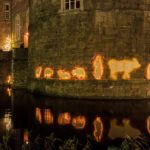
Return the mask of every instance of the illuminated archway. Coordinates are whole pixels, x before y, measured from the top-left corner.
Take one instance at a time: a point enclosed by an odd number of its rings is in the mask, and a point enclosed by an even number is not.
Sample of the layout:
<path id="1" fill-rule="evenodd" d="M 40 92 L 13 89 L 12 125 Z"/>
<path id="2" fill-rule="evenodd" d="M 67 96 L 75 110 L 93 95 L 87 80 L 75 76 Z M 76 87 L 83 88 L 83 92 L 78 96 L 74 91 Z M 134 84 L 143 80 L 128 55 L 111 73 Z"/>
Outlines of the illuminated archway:
<path id="1" fill-rule="evenodd" d="M 102 78 L 102 77 L 104 70 L 103 64 L 103 60 L 101 55 L 96 55 L 94 58 L 92 63 L 93 67 L 93 75 L 96 80 L 101 80 Z"/>
<path id="2" fill-rule="evenodd" d="M 21 37 L 21 19 L 19 14 L 17 14 L 15 18 L 15 41 L 20 41 Z"/>

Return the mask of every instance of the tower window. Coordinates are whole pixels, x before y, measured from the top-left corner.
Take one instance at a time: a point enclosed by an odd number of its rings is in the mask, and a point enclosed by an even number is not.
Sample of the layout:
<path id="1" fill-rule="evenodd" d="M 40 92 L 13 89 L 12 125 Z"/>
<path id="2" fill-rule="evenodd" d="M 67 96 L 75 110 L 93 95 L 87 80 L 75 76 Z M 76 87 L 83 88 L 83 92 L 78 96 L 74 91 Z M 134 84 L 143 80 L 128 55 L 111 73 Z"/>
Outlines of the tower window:
<path id="1" fill-rule="evenodd" d="M 21 38 L 21 28 L 20 15 L 17 15 L 15 19 L 15 37 L 16 41 L 19 41 Z"/>
<path id="2" fill-rule="evenodd" d="M 83 1 L 84 0 L 61 0 L 62 2 L 63 8 L 62 6 L 63 10 L 68 10 L 81 9 L 81 8 Z"/>
<path id="3" fill-rule="evenodd" d="M 10 19 L 10 4 L 9 3 L 5 3 L 4 6 L 4 20 L 9 21 Z"/>

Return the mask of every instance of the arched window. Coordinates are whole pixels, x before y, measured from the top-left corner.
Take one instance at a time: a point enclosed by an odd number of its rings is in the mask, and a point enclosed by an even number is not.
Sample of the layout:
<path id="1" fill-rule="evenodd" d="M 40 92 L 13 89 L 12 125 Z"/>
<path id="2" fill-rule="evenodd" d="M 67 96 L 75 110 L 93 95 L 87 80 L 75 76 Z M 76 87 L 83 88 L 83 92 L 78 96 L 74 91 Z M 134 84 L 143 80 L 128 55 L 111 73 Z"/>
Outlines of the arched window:
<path id="1" fill-rule="evenodd" d="M 16 41 L 19 41 L 21 38 L 21 26 L 20 19 L 20 15 L 17 15 L 15 19 L 15 37 Z"/>
<path id="2" fill-rule="evenodd" d="M 28 48 L 28 43 L 29 33 L 28 29 L 29 25 L 29 9 L 27 9 L 26 14 L 25 22 L 24 33 L 24 48 Z"/>
<path id="3" fill-rule="evenodd" d="M 4 4 L 4 19 L 5 21 L 9 21 L 10 19 L 10 2 L 9 4 L 8 2 Z"/>

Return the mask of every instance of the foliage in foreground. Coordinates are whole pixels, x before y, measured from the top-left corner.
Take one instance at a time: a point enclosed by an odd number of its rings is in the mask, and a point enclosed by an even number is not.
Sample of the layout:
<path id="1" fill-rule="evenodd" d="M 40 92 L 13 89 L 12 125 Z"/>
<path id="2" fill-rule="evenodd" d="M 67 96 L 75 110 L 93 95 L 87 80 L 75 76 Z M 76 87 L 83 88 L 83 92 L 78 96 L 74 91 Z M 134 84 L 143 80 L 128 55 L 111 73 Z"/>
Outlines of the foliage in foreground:
<path id="1" fill-rule="evenodd" d="M 83 146 L 83 142 L 82 145 L 76 137 L 70 138 L 64 141 L 56 137 L 54 133 L 53 133 L 43 138 L 42 139 L 39 135 L 34 138 L 34 139 L 28 142 L 30 143 L 24 143 L 21 148 L 21 150 L 97 150 L 93 146 L 92 138 L 91 136 L 87 136 L 86 142 Z M 132 137 L 127 136 L 122 143 L 120 147 L 109 146 L 107 149 L 108 150 L 150 150 L 150 145 L 149 141 L 146 137 L 142 136 L 140 136 L 136 139 L 130 138 Z M 8 143 L 10 137 L 9 135 L 5 135 L 3 138 L 3 142 L 1 143 L 0 144 L 0 150 L 14 150 L 12 149 L 11 149 Z"/>

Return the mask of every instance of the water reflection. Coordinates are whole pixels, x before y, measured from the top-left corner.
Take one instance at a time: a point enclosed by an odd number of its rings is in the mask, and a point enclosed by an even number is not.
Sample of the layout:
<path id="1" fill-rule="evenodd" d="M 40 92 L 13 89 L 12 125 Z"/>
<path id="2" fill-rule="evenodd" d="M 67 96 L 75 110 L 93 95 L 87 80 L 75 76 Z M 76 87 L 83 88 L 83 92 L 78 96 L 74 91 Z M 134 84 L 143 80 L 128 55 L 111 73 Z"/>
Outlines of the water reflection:
<path id="1" fill-rule="evenodd" d="M 102 138 L 104 128 L 103 125 L 102 119 L 100 117 L 96 117 L 96 118 L 93 123 L 94 127 L 94 129 L 93 133 L 94 137 L 97 142 L 100 142 Z"/>
<path id="2" fill-rule="evenodd" d="M 40 108 L 36 108 L 35 112 L 36 120 L 40 123 L 42 123 L 42 118 L 41 109 Z"/>
<path id="3" fill-rule="evenodd" d="M 67 125 L 71 123 L 71 114 L 67 112 L 59 114 L 58 119 L 58 124 L 61 125 Z"/>
<path id="4" fill-rule="evenodd" d="M 45 124 L 53 124 L 53 115 L 50 109 L 45 109 L 44 112 L 44 116 Z"/>
<path id="5" fill-rule="evenodd" d="M 147 131 L 150 135 L 150 116 L 148 116 L 146 121 Z"/>
<path id="6" fill-rule="evenodd" d="M 9 86 L 7 89 L 6 87 L 6 91 L 9 97 L 10 96 L 11 98 L 12 94 L 12 90 Z"/>
<path id="7" fill-rule="evenodd" d="M 23 139 L 24 143 L 28 144 L 29 140 L 29 134 L 27 129 L 25 129 L 24 132 Z"/>
<path id="8" fill-rule="evenodd" d="M 119 138 L 123 138 L 127 136 L 134 138 L 141 134 L 147 135 L 147 131 L 150 135 L 150 101 L 139 101 L 138 102 L 128 100 L 124 101 L 120 100 L 120 101 L 113 100 L 107 101 L 101 101 L 87 100 L 85 103 L 85 100 L 64 99 L 50 98 L 49 97 L 43 98 L 44 97 L 30 95 L 29 93 L 25 92 L 12 91 L 12 97 L 8 94 L 11 89 L 5 89 L 4 93 L 0 93 L 2 97 L 0 103 L 0 116 L 1 114 L 0 124 L 2 128 L 0 130 L 9 130 L 9 131 L 13 128 L 17 129 L 21 132 L 19 137 L 22 138 L 22 143 L 25 143 L 29 141 L 29 131 L 33 131 L 33 136 L 35 137 L 39 135 L 45 137 L 53 133 L 59 138 L 64 140 L 68 139 L 72 137 L 79 137 L 82 141 L 86 141 L 87 135 L 90 135 L 96 144 L 101 144 L 105 141 L 110 142 L 114 141 Z M 11 102 L 11 98 L 12 98 L 12 110 L 8 111 L 2 111 L 9 106 L 11 109 L 11 104 L 7 105 Z M 12 118 L 12 111 L 13 113 L 13 121 Z M 146 119 L 146 125 L 144 124 Z M 0 133 L 0 134 L 2 138 L 2 133 Z"/>
<path id="9" fill-rule="evenodd" d="M 6 81 L 7 84 L 10 85 L 12 84 L 12 76 L 10 75 L 8 75 Z"/>
<path id="10" fill-rule="evenodd" d="M 48 124 L 46 125 L 53 124 L 53 115 L 50 109 L 43 109 L 43 110 L 39 108 L 36 108 L 35 111 L 35 115 L 36 119 L 40 124 L 43 123 Z"/>
<path id="11" fill-rule="evenodd" d="M 72 121 L 72 126 L 77 129 L 84 129 L 84 128 L 86 124 L 86 117 L 84 116 L 77 116 L 73 118 Z"/>
<path id="12" fill-rule="evenodd" d="M 110 123 L 110 128 L 108 136 L 112 139 L 120 138 L 124 138 L 128 136 L 132 137 L 133 138 L 137 138 L 140 134 L 141 136 L 141 134 L 140 130 L 137 129 L 131 125 L 131 123 L 130 119 L 124 118 L 123 117 L 122 122 L 120 125 L 117 119 L 115 118 L 111 120 Z"/>
<path id="13" fill-rule="evenodd" d="M 11 114 L 12 113 L 8 112 L 4 114 L 4 124 L 7 131 L 9 131 L 12 127 L 12 121 Z"/>

